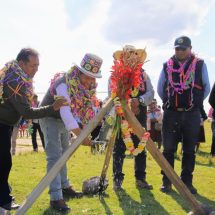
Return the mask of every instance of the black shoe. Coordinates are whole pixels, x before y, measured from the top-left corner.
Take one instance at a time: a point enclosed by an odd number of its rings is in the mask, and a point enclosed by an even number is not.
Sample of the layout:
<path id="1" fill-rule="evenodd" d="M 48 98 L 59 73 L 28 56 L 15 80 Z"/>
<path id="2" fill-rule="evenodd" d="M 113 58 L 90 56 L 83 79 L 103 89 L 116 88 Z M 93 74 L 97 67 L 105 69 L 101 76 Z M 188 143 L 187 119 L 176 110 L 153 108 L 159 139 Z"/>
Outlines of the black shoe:
<path id="1" fill-rule="evenodd" d="M 15 203 L 15 201 L 14 203 L 13 201 L 9 203 L 2 206 L 1 207 L 6 210 L 10 210 L 8 211 L 12 210 L 15 210 L 19 208 L 20 206 L 20 205 Z"/>
<path id="2" fill-rule="evenodd" d="M 160 189 L 160 191 L 164 193 L 168 193 L 172 191 L 172 187 L 171 184 L 166 184 L 168 185 L 164 184 L 163 184 Z"/>
<path id="3" fill-rule="evenodd" d="M 144 180 L 136 180 L 136 187 L 140 189 L 145 189 L 152 190 L 153 188 L 154 187 L 150 184 L 149 184 Z"/>
<path id="4" fill-rule="evenodd" d="M 64 196 L 66 197 L 75 198 L 79 198 L 83 197 L 83 192 L 75 191 L 71 185 L 69 188 L 63 189 L 62 190 Z"/>
<path id="5" fill-rule="evenodd" d="M 55 210 L 62 212 L 67 212 L 71 210 L 67 205 L 63 199 L 59 199 L 61 200 L 51 201 L 50 202 L 51 209 L 52 208 Z"/>
<path id="6" fill-rule="evenodd" d="M 188 185 L 186 183 L 187 188 L 189 189 L 192 194 L 197 194 L 197 190 L 192 184 Z"/>

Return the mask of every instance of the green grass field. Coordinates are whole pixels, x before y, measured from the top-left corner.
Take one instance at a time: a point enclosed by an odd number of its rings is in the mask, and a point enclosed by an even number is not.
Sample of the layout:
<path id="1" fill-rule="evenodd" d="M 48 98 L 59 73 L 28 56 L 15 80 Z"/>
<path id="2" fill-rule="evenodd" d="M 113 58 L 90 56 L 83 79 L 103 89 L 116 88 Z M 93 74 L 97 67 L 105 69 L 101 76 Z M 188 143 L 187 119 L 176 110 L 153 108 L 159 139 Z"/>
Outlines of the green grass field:
<path id="1" fill-rule="evenodd" d="M 141 215 L 139 214 L 162 215 L 169 214 L 180 215 L 187 214 L 190 210 L 189 206 L 182 198 L 174 188 L 173 192 L 167 195 L 162 193 L 159 189 L 161 185 L 161 179 L 160 168 L 148 152 L 147 165 L 147 181 L 153 185 L 154 189 L 151 191 L 143 190 L 139 190 L 135 187 L 134 170 L 134 160 L 128 156 L 125 160 L 124 167 L 125 179 L 123 185 L 124 190 L 116 194 L 112 188 L 112 160 L 108 172 L 108 176 L 110 184 L 106 192 L 108 195 L 102 198 L 98 196 L 86 196 L 81 199 L 71 199 L 67 200 L 68 205 L 72 208 L 70 214 L 80 215 L 78 214 L 95 215 L 111 214 L 118 215 L 124 214 L 127 215 Z M 13 188 L 13 193 L 18 203 L 22 203 L 40 181 L 46 172 L 46 161 L 45 154 L 41 152 L 39 153 L 29 153 L 13 156 L 13 165 L 10 177 L 10 182 Z M 198 191 L 197 200 L 215 209 L 215 158 L 211 158 L 209 154 L 211 142 L 211 137 L 210 122 L 205 122 L 206 143 L 201 143 L 199 151 L 196 160 L 196 166 L 194 174 L 194 184 Z M 91 177 L 100 175 L 104 160 L 104 154 L 100 154 L 92 155 L 88 147 L 81 146 L 67 163 L 69 178 L 76 189 L 81 190 L 83 180 L 87 179 Z M 46 189 L 26 214 L 33 215 L 61 214 L 55 212 L 49 208 L 49 200 L 48 189 Z M 180 174 L 181 157 L 179 146 L 176 162 L 176 172 Z"/>

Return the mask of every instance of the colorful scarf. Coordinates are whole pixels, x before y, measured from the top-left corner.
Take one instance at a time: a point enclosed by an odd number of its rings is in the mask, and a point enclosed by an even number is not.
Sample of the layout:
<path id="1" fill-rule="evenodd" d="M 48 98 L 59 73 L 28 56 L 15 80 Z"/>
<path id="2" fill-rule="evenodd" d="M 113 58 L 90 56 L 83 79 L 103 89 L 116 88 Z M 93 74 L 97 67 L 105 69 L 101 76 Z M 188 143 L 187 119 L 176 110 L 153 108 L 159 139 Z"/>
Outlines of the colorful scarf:
<path id="1" fill-rule="evenodd" d="M 95 96 L 97 84 L 94 84 L 88 91 L 80 82 L 79 75 L 79 71 L 76 67 L 72 67 L 65 75 L 66 83 L 68 90 L 68 94 L 70 98 L 70 106 L 72 114 L 77 118 L 79 118 L 82 124 L 82 126 L 86 125 L 95 115 L 93 108 L 92 102 L 92 98 Z M 56 79 L 65 74 L 63 73 L 58 73 L 51 82 L 51 86 L 53 87 L 56 80 Z M 52 87 L 50 89 L 52 95 L 53 90 Z"/>
<path id="2" fill-rule="evenodd" d="M 20 90 L 24 85 L 26 89 L 26 93 L 25 96 L 27 96 L 29 103 L 31 103 L 33 95 L 33 89 L 32 80 L 20 67 L 16 59 L 5 64 L 5 67 L 1 70 L 0 71 L 0 102 L 3 103 L 5 102 L 3 101 L 9 98 L 3 98 L 3 88 L 6 84 L 13 92 L 12 95 L 9 96 L 23 96 L 20 92 Z M 15 80 L 17 83 L 17 85 L 15 89 L 12 88 L 10 84 L 10 83 L 14 82 Z M 14 76 L 14 72 L 16 75 L 18 76 Z"/>

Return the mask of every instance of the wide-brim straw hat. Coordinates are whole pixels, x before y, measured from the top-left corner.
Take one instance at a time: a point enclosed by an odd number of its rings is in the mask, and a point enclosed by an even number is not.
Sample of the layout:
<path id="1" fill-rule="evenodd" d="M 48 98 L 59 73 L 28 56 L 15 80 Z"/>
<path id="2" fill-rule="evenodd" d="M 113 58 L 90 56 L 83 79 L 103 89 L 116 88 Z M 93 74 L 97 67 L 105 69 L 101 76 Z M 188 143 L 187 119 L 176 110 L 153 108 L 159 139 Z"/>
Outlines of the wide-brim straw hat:
<path id="1" fill-rule="evenodd" d="M 130 45 L 125 45 L 123 48 L 123 50 L 119 50 L 115 52 L 114 52 L 113 56 L 115 60 L 120 60 L 122 56 L 123 52 L 127 51 L 132 52 L 134 52 L 139 58 L 141 63 L 145 63 L 144 62 L 147 56 L 146 50 L 144 49 L 136 49 L 134 46 Z"/>

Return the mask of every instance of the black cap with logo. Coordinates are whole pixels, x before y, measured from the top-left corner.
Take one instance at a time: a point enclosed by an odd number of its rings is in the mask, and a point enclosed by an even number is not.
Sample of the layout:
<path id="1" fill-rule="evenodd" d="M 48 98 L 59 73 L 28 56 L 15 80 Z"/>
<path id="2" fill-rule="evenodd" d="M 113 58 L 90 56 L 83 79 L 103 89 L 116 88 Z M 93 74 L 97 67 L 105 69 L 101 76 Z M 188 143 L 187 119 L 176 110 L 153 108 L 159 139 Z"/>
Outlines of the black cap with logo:
<path id="1" fill-rule="evenodd" d="M 179 47 L 182 48 L 186 48 L 191 47 L 191 41 L 189 37 L 185 36 L 180 36 L 182 37 L 179 37 L 175 40 L 174 45 L 175 48 Z"/>

